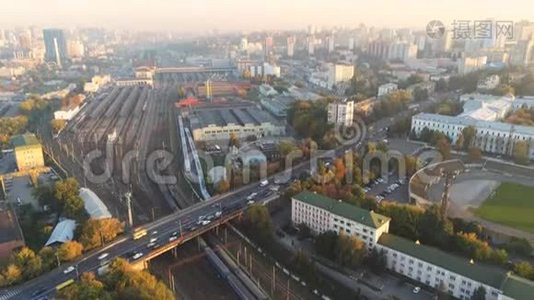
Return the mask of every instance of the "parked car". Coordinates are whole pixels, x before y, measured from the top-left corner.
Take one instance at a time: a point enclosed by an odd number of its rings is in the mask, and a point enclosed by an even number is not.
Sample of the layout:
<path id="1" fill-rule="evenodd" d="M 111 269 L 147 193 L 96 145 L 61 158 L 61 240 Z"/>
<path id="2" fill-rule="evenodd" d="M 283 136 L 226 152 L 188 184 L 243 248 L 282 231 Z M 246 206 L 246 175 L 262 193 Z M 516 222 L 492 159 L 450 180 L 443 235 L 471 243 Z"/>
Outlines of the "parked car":
<path id="1" fill-rule="evenodd" d="M 75 270 L 75 267 L 74 266 L 70 266 L 64 270 L 63 273 L 66 274 L 67 274 Z"/>

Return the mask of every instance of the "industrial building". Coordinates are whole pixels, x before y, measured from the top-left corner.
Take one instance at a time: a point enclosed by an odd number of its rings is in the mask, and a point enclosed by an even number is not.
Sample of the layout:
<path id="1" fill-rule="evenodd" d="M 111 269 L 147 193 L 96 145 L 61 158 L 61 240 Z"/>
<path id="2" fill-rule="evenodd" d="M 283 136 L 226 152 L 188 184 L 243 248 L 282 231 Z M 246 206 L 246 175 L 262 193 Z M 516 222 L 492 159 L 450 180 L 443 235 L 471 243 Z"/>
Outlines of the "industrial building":
<path id="1" fill-rule="evenodd" d="M 270 136 L 284 136 L 286 133 L 285 125 L 281 122 L 277 121 L 274 117 L 252 105 L 240 105 L 235 106 L 229 106 L 202 108 L 193 109 L 188 113 L 188 117 L 194 141 L 221 140 L 228 140 L 232 133 L 240 139 L 244 139 L 250 136 L 254 136 L 258 138 Z"/>

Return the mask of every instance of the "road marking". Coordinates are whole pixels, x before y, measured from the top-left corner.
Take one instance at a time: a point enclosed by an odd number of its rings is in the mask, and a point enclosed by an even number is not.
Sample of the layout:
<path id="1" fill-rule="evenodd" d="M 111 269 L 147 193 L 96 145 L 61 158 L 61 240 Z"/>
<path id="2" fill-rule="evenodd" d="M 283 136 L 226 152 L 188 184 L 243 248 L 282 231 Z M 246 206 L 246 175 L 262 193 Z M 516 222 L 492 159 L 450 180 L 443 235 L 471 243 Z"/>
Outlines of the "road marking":
<path id="1" fill-rule="evenodd" d="M 20 293 L 21 291 L 18 289 L 8 289 L 10 290 L 5 290 L 1 292 L 0 299 L 1 300 L 6 300 L 14 297 Z"/>

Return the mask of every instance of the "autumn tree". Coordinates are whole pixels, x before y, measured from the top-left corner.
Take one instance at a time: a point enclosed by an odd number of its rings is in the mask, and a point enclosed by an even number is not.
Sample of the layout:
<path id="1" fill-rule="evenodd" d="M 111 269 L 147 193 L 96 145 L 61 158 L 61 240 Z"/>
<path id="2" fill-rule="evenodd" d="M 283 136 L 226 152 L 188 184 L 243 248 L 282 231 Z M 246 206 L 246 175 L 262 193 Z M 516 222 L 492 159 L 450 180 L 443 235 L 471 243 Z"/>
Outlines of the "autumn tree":
<path id="1" fill-rule="evenodd" d="M 470 149 L 469 147 L 468 155 L 469 161 L 474 162 L 480 161 L 482 158 L 482 153 L 480 148 L 476 147 L 471 147 Z"/>
<path id="2" fill-rule="evenodd" d="M 230 185 L 228 181 L 224 179 L 221 179 L 216 185 L 216 189 L 217 193 L 221 194 L 229 191 L 230 187 Z"/>
<path id="3" fill-rule="evenodd" d="M 5 285 L 10 285 L 19 282 L 22 278 L 22 273 L 21 268 L 12 263 L 10 263 L 4 270 L 2 273 L 4 280 Z"/>
<path id="4" fill-rule="evenodd" d="M 80 241 L 85 249 L 87 250 L 99 247 L 104 243 L 112 241 L 118 235 L 123 232 L 123 224 L 118 220 L 114 218 L 107 218 L 103 219 L 90 219 L 86 221 L 83 227 L 81 232 Z"/>
<path id="5" fill-rule="evenodd" d="M 514 145 L 513 152 L 513 156 L 512 154 L 515 163 L 524 165 L 528 164 L 529 160 L 529 149 L 528 144 L 524 141 L 516 141 Z"/>
<path id="6" fill-rule="evenodd" d="M 472 126 L 466 126 L 462 131 L 461 135 L 463 138 L 463 149 L 465 150 L 472 146 L 473 143 L 476 135 L 476 128 Z"/>
<path id="7" fill-rule="evenodd" d="M 53 132 L 57 134 L 58 133 L 65 127 L 66 123 L 66 121 L 61 119 L 54 119 L 50 121 L 51 129 L 52 127 Z"/>
<path id="8" fill-rule="evenodd" d="M 72 261 L 81 256 L 83 249 L 83 247 L 81 243 L 74 241 L 67 241 L 60 246 L 57 253 L 60 260 L 66 262 Z"/>
<path id="9" fill-rule="evenodd" d="M 96 278 L 94 273 L 85 272 L 81 274 L 79 282 L 70 285 L 58 291 L 56 295 L 58 299 L 70 300 L 85 299 L 94 299 L 109 300 L 113 299 L 113 298 L 110 292 L 105 290 L 105 286 L 103 282 L 100 281 Z"/>
<path id="10" fill-rule="evenodd" d="M 27 247 L 23 247 L 18 251 L 12 254 L 10 261 L 12 263 L 19 268 L 22 272 L 22 277 L 25 279 L 29 279 L 34 277 L 40 274 L 42 270 L 42 260 L 34 251 Z"/>

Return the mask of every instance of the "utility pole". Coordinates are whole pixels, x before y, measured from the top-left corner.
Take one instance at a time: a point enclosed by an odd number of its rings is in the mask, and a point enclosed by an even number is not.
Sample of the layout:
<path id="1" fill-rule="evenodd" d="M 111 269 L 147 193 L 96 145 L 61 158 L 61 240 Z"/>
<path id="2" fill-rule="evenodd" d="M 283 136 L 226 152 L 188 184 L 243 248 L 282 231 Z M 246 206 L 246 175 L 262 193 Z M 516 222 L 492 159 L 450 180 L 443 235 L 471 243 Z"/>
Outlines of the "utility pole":
<path id="1" fill-rule="evenodd" d="M 126 203 L 128 211 L 128 219 L 129 227 L 132 228 L 133 226 L 133 218 L 131 206 L 131 197 L 132 195 L 130 191 L 129 191 L 125 193 Z"/>

